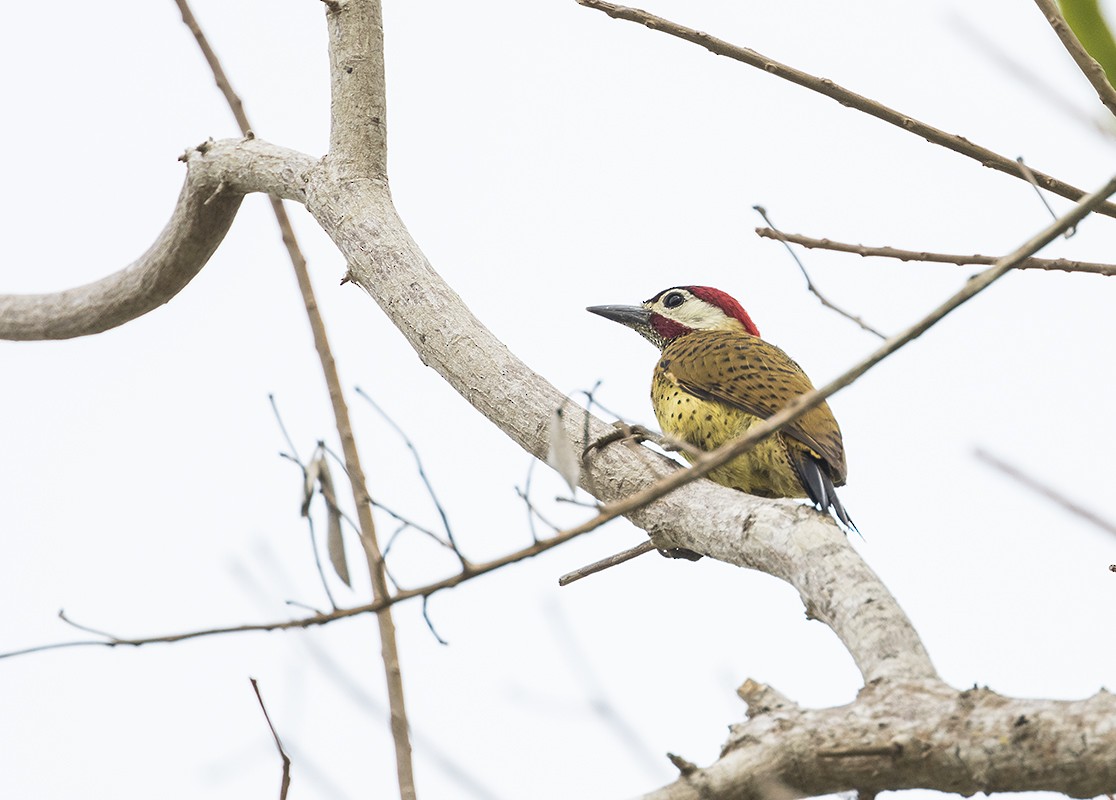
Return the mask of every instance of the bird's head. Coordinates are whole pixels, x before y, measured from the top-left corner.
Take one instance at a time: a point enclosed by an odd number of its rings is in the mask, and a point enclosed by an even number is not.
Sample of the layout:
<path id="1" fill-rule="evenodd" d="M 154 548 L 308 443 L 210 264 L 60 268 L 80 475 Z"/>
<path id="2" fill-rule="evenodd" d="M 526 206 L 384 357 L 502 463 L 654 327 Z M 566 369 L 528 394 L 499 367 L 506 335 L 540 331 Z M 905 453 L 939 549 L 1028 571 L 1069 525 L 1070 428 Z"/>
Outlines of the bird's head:
<path id="1" fill-rule="evenodd" d="M 724 330 L 737 331 L 759 337 L 759 331 L 747 313 L 737 301 L 729 295 L 715 288 L 703 286 L 688 286 L 665 289 L 639 306 L 612 305 L 589 307 L 588 311 L 628 326 L 660 348 L 679 337 L 698 330 Z"/>

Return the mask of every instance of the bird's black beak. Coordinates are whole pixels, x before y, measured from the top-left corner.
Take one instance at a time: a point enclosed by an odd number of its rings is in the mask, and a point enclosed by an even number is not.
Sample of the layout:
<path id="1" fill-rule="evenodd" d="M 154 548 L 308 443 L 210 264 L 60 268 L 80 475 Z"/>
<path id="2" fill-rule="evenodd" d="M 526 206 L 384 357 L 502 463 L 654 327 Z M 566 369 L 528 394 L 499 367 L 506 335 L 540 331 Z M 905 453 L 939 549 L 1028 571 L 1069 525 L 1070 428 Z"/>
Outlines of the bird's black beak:
<path id="1" fill-rule="evenodd" d="M 651 311 L 641 306 L 615 305 L 587 307 L 588 311 L 637 330 L 646 329 L 650 326 Z"/>

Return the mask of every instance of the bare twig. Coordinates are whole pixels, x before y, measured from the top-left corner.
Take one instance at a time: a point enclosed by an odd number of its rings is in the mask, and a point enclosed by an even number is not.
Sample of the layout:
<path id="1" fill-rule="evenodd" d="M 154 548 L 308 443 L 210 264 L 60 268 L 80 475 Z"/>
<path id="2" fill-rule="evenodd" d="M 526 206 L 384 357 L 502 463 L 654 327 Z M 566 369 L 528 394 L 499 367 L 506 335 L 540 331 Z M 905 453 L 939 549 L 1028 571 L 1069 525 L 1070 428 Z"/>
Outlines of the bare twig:
<path id="1" fill-rule="evenodd" d="M 379 509 L 400 523 L 407 529 L 411 529 L 422 534 L 435 542 L 442 547 L 448 549 L 453 549 L 452 545 L 443 539 L 436 533 L 427 528 L 400 514 L 377 500 L 370 498 L 369 500 L 375 508 Z"/>
<path id="2" fill-rule="evenodd" d="M 575 497 L 554 496 L 554 502 L 569 505 L 592 509 L 596 510 L 600 508 L 600 504 L 597 502 L 582 500 Z"/>
<path id="3" fill-rule="evenodd" d="M 634 547 L 615 554 L 606 558 L 567 573 L 559 578 L 559 586 L 565 586 L 583 578 L 625 562 L 656 549 L 654 544 L 649 540 Z"/>
<path id="4" fill-rule="evenodd" d="M 285 603 L 288 606 L 301 609 L 316 614 L 320 614 L 327 613 L 318 608 L 302 602 L 293 600 L 286 600 Z"/>
<path id="5" fill-rule="evenodd" d="M 1116 116 L 1116 90 L 1109 82 L 1101 65 L 1090 56 L 1070 28 L 1054 0 L 1035 0 L 1036 4 L 1046 18 L 1061 42 L 1080 70 L 1093 87 L 1100 101 L 1112 114 Z"/>
<path id="6" fill-rule="evenodd" d="M 332 406 L 350 480 L 375 601 L 386 601 L 390 595 L 368 496 L 367 483 L 360 460 L 340 380 L 304 258 L 281 200 L 272 196 L 271 203 L 300 288 Z M 395 629 L 388 604 L 377 615 L 381 644 L 381 652 L 388 691 L 392 732 L 395 746 L 397 772 L 402 800 L 414 800 L 415 794 L 411 749 Z M 378 1 L 340 6 L 328 6 L 331 31 L 331 67 L 337 55 L 339 34 L 353 45 L 353 39 L 342 34 L 351 27 L 339 20 L 347 12 L 361 17 L 354 22 L 368 35 L 355 47 L 369 50 L 370 68 L 362 72 L 357 82 L 370 94 L 365 103 L 384 104 L 383 77 L 382 24 Z M 353 134 L 351 128 L 331 133 L 331 155 L 383 165 L 383 111 L 374 121 L 381 126 L 376 130 Z M 193 16 L 186 0 L 176 0 L 184 21 L 194 35 L 244 135 L 248 136 L 252 129 L 240 99 L 233 90 L 218 59 Z"/>
<path id="7" fill-rule="evenodd" d="M 778 232 L 768 228 L 757 228 L 755 232 L 763 238 L 783 239 L 808 248 L 815 248 L 855 254 L 865 257 L 881 257 L 907 261 L 918 261 L 964 265 L 990 265 L 996 263 L 996 257 L 977 254 L 969 255 L 958 255 L 900 249 L 887 246 L 870 246 L 838 242 L 825 238 L 815 238 L 797 234 Z M 1066 259 L 1047 259 L 1033 257 L 1022 260 L 1015 268 L 1088 273 L 1106 276 L 1116 276 L 1116 264 L 1085 262 Z"/>
<path id="8" fill-rule="evenodd" d="M 631 21 L 699 45 L 713 53 L 736 60 L 831 98 L 843 105 L 868 114 L 897 127 L 917 135 L 931 142 L 973 159 L 985 166 L 1019 178 L 1025 178 L 1015 161 L 957 135 L 948 133 L 840 86 L 831 80 L 815 76 L 781 63 L 748 48 L 737 46 L 703 32 L 691 29 L 636 8 L 620 6 L 601 0 L 576 0 L 581 5 L 601 11 L 613 18 Z M 1074 201 L 1080 200 L 1086 193 L 1080 189 L 1036 170 L 1035 176 L 1044 188 Z M 1116 217 L 1116 203 L 1103 203 L 1096 210 L 1104 215 Z"/>
<path id="9" fill-rule="evenodd" d="M 280 794 L 280 800 L 286 800 L 290 784 L 290 772 L 291 760 L 285 750 L 270 718 L 256 679 L 250 677 L 250 681 L 274 741 L 282 762 L 282 774 Z"/>
<path id="10" fill-rule="evenodd" d="M 424 596 L 422 599 L 422 612 L 423 618 L 429 630 L 439 644 L 444 645 L 448 645 L 448 642 L 439 635 L 433 624 L 428 611 L 429 596 Z"/>
<path id="11" fill-rule="evenodd" d="M 454 549 L 450 543 L 428 528 L 406 517 L 372 497 L 368 496 L 367 500 L 375 508 L 379 509 L 403 525 L 406 529 L 413 529 L 431 539 L 441 546 L 447 549 Z M 323 450 L 328 455 L 348 474 L 344 459 L 327 445 L 323 445 Z M 351 520 L 348 516 L 343 514 L 343 517 L 359 535 L 359 526 Z"/>
<path id="12" fill-rule="evenodd" d="M 1016 161 L 1022 170 L 1026 179 L 1032 186 L 1038 198 L 1052 219 L 1057 219 L 1057 214 L 1043 195 L 1042 190 L 1037 181 L 1032 170 L 1026 164 L 1022 156 L 1017 156 Z M 1071 228 L 1063 234 L 1064 238 L 1069 239 L 1076 233 L 1076 228 Z"/>
<path id="13" fill-rule="evenodd" d="M 362 397 L 401 438 L 412 455 L 420 478 L 442 522 L 446 537 L 450 545 L 460 560 L 463 566 L 467 563 L 454 538 L 447 514 L 436 493 L 433 486 L 426 473 L 420 456 L 413 442 L 405 432 L 370 396 L 358 386 L 354 388 L 358 396 Z"/>
<path id="14" fill-rule="evenodd" d="M 64 609 L 60 609 L 57 616 L 65 623 L 78 630 L 96 635 L 105 637 L 109 639 L 114 639 L 114 636 L 103 630 L 94 628 L 75 622 L 67 616 Z"/>
<path id="15" fill-rule="evenodd" d="M 524 501 L 527 511 L 528 527 L 533 541 L 538 543 L 539 537 L 535 525 L 535 517 L 538 516 L 530 499 L 530 494 L 534 468 L 539 459 L 531 458 L 526 475 L 524 489 L 515 488 L 516 494 Z"/>
<path id="16" fill-rule="evenodd" d="M 829 308 L 880 339 L 887 339 L 886 335 L 864 322 L 862 318 L 848 312 L 834 304 L 823 295 L 814 283 L 804 265 L 792 248 L 789 241 L 785 238 L 770 219 L 765 208 L 759 205 L 753 206 L 753 208 L 774 232 L 775 238 L 782 242 L 787 251 L 795 262 L 806 281 L 808 290 L 816 296 L 823 306 Z"/>
<path id="17" fill-rule="evenodd" d="M 1116 190 L 1116 177 L 1112 177 L 1104 186 L 1087 196 L 1070 210 L 1010 254 L 997 260 L 993 266 L 969 279 L 963 288 L 912 326 L 888 339 L 873 353 L 824 386 L 799 396 L 777 413 L 749 429 L 747 433 L 697 457 L 689 467 L 669 474 L 642 490 L 605 506 L 597 516 L 579 525 L 562 532 L 559 536 L 578 534 L 592 530 L 619 516 L 629 514 L 690 482 L 706 476 L 713 470 L 745 452 L 784 426 L 795 420 L 836 392 L 852 383 L 874 366 L 921 335 L 947 315 L 1009 272 L 1019 263 L 1081 220 Z"/>
<path id="18" fill-rule="evenodd" d="M 668 752 L 666 757 L 678 770 L 681 776 L 685 777 L 690 775 L 697 771 L 698 767 L 692 762 L 679 755 Z"/>
<path id="19" fill-rule="evenodd" d="M 316 531 L 313 518 L 309 513 L 305 517 L 307 524 L 314 562 L 323 588 L 331 607 L 336 610 L 338 607 L 330 589 L 320 558 L 317 542 Z"/>
<path id="20" fill-rule="evenodd" d="M 95 640 L 80 640 L 36 646 L 0 653 L 0 660 L 50 650 L 92 646 L 111 647 L 134 647 L 158 643 L 170 643 L 225 634 L 301 629 L 327 624 L 338 620 L 370 613 L 376 613 L 397 603 L 419 597 L 428 597 L 440 591 L 454 587 L 514 563 L 534 557 L 581 535 L 581 531 L 563 533 L 540 541 L 487 562 L 470 563 L 469 568 L 441 580 L 412 589 L 402 589 L 389 597 L 366 604 L 291 620 L 200 629 L 183 633 L 131 638 L 122 638 L 83 626 L 73 626 L 106 638 Z"/>
<path id="21" fill-rule="evenodd" d="M 1065 510 L 1087 521 L 1110 534 L 1116 535 L 1116 523 L 1103 517 L 1095 512 L 1082 506 L 1041 481 L 1025 473 L 1016 467 L 980 448 L 976 448 L 974 452 L 976 458 L 991 466 L 1035 492 L 1050 500 Z"/>
<path id="22" fill-rule="evenodd" d="M 277 405 L 277 402 L 273 393 L 269 393 L 268 398 L 281 433 L 289 449 L 293 461 L 301 466 L 301 460 L 298 454 L 297 449 L 285 425 Z"/>
<path id="23" fill-rule="evenodd" d="M 528 520 L 533 542 L 538 542 L 543 540 L 537 534 L 534 522 L 536 519 L 550 529 L 552 533 L 557 532 L 560 528 L 545 516 L 531 500 L 529 496 L 525 491 L 515 487 L 514 491 L 519 498 L 523 501 L 528 512 Z M 554 501 L 560 501 L 563 499 L 557 496 Z"/>

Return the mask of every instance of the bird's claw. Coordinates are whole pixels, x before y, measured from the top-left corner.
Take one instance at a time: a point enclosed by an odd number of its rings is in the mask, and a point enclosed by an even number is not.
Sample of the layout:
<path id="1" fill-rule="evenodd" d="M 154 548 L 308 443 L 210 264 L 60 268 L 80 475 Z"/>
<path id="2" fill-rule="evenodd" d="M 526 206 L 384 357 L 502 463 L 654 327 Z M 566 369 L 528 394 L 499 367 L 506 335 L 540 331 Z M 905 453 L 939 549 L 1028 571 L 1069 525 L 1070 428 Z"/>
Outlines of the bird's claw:
<path id="1" fill-rule="evenodd" d="M 618 441 L 630 442 L 637 444 L 647 440 L 653 441 L 657 443 L 660 438 L 657 434 L 640 425 L 630 425 L 622 421 L 613 422 L 614 430 L 592 442 L 584 449 L 582 455 L 583 459 L 596 450 Z"/>

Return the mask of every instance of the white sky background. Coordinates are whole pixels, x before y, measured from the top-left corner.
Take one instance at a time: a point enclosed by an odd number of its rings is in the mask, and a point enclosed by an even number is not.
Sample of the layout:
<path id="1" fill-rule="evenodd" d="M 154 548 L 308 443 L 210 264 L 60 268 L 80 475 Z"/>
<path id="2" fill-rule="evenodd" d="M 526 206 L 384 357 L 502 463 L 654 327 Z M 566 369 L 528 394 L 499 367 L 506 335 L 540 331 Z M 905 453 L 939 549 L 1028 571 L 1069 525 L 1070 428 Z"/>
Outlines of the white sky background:
<path id="1" fill-rule="evenodd" d="M 812 93 L 691 45 L 564 1 L 385 2 L 392 190 L 409 229 L 450 284 L 512 350 L 558 387 L 572 392 L 604 379 L 599 400 L 635 421 L 653 421 L 647 394 L 654 353 L 636 334 L 583 312 L 588 304 L 637 302 L 672 284 L 714 284 L 738 296 L 762 330 L 822 383 L 868 353 L 876 340 L 816 303 L 780 245 L 753 236 L 759 202 L 785 231 L 918 249 L 1003 254 L 1049 221 L 1030 187 Z M 224 244 L 198 278 L 164 308 L 100 336 L 54 343 L 0 343 L 0 651 L 82 637 L 55 614 L 128 637 L 287 617 L 286 600 L 325 605 L 299 512 L 299 481 L 266 400 L 274 392 L 301 455 L 336 435 L 300 299 L 265 198 L 249 196 Z M 981 445 L 1113 519 L 1115 278 L 1032 272 L 1011 275 L 832 400 L 849 452 L 850 482 L 841 495 L 866 537 L 854 543 L 908 611 L 945 679 L 1015 695 L 1079 698 L 1116 683 L 1111 630 L 1116 542 L 974 460 Z M 859 674 L 830 630 L 805 618 L 795 591 L 769 577 L 706 560 L 693 564 L 649 556 L 560 590 L 559 574 L 643 540 L 622 520 L 551 553 L 434 597 L 429 612 L 448 648 L 433 640 L 414 602 L 395 609 L 422 798 L 626 797 L 672 780 L 666 750 L 708 764 L 744 708 L 733 691 L 746 677 L 769 683 L 804 705 L 838 705 L 854 698 Z M 75 649 L 0 661 L 0 794 L 9 797 L 277 797 L 280 765 L 247 678 L 258 677 L 274 721 L 294 759 L 292 798 L 393 797 L 395 779 L 375 621 L 367 616 L 307 632 L 254 634 L 127 650 Z M 9 5 L 0 32 L 5 180 L 3 292 L 53 291 L 100 278 L 140 255 L 165 223 L 184 177 L 177 155 L 206 138 L 236 135 L 231 117 L 173 3 Z M 719 2 L 658 0 L 645 8 L 842 84 L 1090 190 L 1116 170 L 1112 140 L 1057 110 L 961 33 L 976 27 L 1094 118 L 1104 111 L 1032 3 Z M 338 283 L 345 264 L 302 209 L 291 205 L 346 386 L 366 389 L 415 440 L 468 557 L 486 560 L 530 540 L 517 496 L 530 460 L 427 369 L 364 292 Z M 329 99 L 323 9 L 316 0 L 197 1 L 195 8 L 262 138 L 319 155 L 327 148 Z M 812 251 L 802 257 L 830 297 L 889 333 L 911 323 L 955 290 L 975 268 L 893 262 Z M 432 527 L 438 523 L 400 440 L 361 400 L 349 394 L 373 496 Z M 392 553 L 392 572 L 408 587 L 448 574 L 453 560 L 407 536 Z M 1043 254 L 1113 261 L 1116 221 L 1097 216 Z M 368 600 L 355 541 L 349 540 L 357 591 L 334 587 L 343 606 Z M 544 466 L 534 473 L 540 503 L 563 490 Z M 572 524 L 588 512 L 546 504 L 556 521 Z"/>

